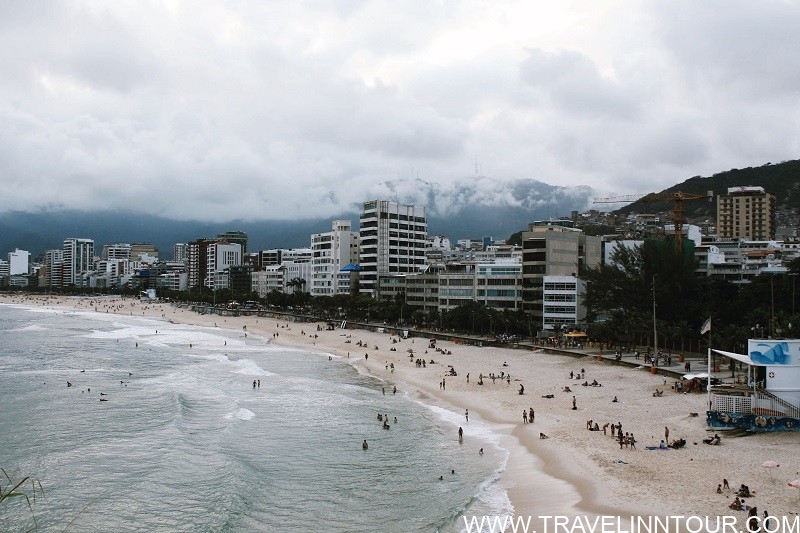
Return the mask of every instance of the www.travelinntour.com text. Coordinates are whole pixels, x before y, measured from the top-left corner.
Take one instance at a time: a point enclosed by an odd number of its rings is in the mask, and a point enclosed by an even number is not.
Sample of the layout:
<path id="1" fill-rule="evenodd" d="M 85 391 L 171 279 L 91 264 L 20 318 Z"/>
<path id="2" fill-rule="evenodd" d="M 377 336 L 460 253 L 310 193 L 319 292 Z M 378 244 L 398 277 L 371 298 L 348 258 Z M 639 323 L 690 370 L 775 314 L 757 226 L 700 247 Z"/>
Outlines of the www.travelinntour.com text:
<path id="1" fill-rule="evenodd" d="M 573 516 L 543 515 L 538 517 L 532 516 L 464 516 L 464 531 L 470 533 L 659 533 L 800 533 L 800 515 L 788 516 L 610 516 Z"/>

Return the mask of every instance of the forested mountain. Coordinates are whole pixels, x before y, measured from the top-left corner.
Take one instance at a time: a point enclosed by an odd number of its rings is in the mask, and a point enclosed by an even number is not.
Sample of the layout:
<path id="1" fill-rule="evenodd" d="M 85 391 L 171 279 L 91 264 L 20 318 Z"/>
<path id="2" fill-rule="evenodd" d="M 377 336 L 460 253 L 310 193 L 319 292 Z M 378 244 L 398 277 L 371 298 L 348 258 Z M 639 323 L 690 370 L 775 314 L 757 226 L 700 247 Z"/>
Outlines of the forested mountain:
<path id="1" fill-rule="evenodd" d="M 778 207 L 800 209 L 800 159 L 775 164 L 767 163 L 761 166 L 741 169 L 733 169 L 707 177 L 695 176 L 660 192 L 665 193 L 681 192 L 693 195 L 704 195 L 710 190 L 715 196 L 727 193 L 728 187 L 743 186 L 762 186 L 766 192 L 776 195 Z M 653 212 L 670 211 L 673 205 L 673 201 L 648 201 L 645 197 L 613 212 L 624 216 L 633 212 Z M 701 216 L 716 216 L 716 202 L 709 202 L 702 200 L 684 202 L 685 216 L 688 219 Z"/>

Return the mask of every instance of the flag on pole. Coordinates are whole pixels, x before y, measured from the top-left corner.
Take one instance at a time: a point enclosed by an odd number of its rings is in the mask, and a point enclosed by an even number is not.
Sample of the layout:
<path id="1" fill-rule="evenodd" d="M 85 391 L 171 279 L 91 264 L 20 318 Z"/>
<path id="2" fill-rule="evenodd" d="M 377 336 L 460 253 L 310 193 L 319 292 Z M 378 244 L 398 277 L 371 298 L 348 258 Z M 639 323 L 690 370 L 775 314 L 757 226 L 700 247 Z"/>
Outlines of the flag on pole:
<path id="1" fill-rule="evenodd" d="M 711 330 L 711 317 L 709 317 L 703 324 L 700 330 L 701 335 L 705 334 Z"/>

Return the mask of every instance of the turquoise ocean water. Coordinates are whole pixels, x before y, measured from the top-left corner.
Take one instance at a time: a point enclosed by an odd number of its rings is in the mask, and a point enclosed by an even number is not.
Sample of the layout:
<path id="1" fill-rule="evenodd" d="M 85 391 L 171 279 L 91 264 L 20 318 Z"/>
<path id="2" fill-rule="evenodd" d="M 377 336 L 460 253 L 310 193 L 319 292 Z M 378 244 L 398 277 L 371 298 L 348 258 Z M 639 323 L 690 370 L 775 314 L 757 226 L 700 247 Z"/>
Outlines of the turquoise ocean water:
<path id="1" fill-rule="evenodd" d="M 401 392 L 383 395 L 381 381 L 360 375 L 344 360 L 324 354 L 273 346 L 263 337 L 215 328 L 203 328 L 134 317 L 4 305 L 0 309 L 0 466 L 17 478 L 28 475 L 40 480 L 45 498 L 37 496 L 33 515 L 22 500 L 0 504 L 0 531 L 99 531 L 298 531 L 461 531 L 464 516 L 510 513 L 507 494 L 496 482 L 508 459 L 495 434 L 481 421 L 469 421 L 464 444 L 457 442 L 457 427 L 464 424 L 463 415 L 418 403 Z M 391 430 L 383 430 L 376 414 L 389 414 Z M 366 452 L 360 448 L 364 438 L 370 443 Z"/>

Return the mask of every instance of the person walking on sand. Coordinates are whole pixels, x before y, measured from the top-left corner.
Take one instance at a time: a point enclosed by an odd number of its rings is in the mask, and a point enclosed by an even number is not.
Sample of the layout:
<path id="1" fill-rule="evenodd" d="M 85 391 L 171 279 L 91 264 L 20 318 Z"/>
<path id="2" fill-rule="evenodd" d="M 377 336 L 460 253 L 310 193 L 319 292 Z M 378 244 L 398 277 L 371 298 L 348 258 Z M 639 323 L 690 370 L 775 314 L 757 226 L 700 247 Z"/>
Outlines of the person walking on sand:
<path id="1" fill-rule="evenodd" d="M 463 441 L 463 428 L 461 427 L 459 427 L 458 433 L 459 443 L 462 443 Z"/>

